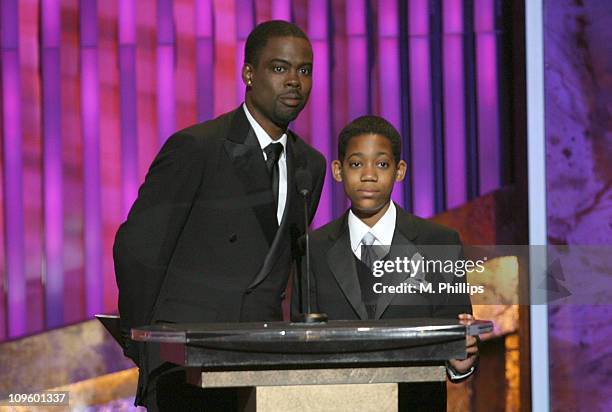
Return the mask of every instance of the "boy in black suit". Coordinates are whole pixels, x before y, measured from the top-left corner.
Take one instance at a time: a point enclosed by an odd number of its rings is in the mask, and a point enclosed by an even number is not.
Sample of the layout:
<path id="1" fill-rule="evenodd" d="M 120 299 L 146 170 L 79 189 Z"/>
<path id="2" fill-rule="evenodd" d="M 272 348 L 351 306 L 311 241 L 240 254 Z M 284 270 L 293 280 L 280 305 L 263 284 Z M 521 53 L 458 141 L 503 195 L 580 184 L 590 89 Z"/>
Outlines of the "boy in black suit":
<path id="1" fill-rule="evenodd" d="M 387 245 L 388 255 L 381 260 L 395 260 L 394 249 L 400 249 L 411 257 L 419 256 L 444 261 L 456 261 L 461 258 L 461 244 L 458 234 L 453 230 L 416 217 L 403 210 L 391 201 L 391 195 L 395 182 L 401 182 L 405 176 L 407 165 L 401 158 L 401 138 L 395 128 L 384 119 L 376 116 L 363 116 L 349 123 L 340 133 L 338 147 L 338 160 L 332 161 L 332 172 L 335 180 L 343 183 L 345 192 L 351 201 L 351 207 L 343 216 L 312 232 L 310 236 L 311 264 L 311 299 L 317 312 L 326 313 L 330 320 L 343 319 L 384 319 L 418 317 L 459 318 L 463 323 L 472 320 L 470 299 L 466 293 L 413 293 L 407 294 L 381 293 L 383 281 L 398 284 L 405 280 L 414 281 L 409 275 L 374 277 L 372 270 L 372 261 L 382 257 L 369 255 Z M 469 336 L 466 341 L 468 358 L 464 360 L 450 360 L 447 365 L 448 375 L 453 382 L 465 379 L 473 373 L 478 350 L 476 338 Z M 437 284 L 445 282 L 457 285 L 465 282 L 465 277 L 435 273 L 421 274 L 417 278 Z M 298 289 L 293 296 L 293 313 L 299 312 L 301 294 Z M 366 245 L 381 246 L 372 248 Z"/>

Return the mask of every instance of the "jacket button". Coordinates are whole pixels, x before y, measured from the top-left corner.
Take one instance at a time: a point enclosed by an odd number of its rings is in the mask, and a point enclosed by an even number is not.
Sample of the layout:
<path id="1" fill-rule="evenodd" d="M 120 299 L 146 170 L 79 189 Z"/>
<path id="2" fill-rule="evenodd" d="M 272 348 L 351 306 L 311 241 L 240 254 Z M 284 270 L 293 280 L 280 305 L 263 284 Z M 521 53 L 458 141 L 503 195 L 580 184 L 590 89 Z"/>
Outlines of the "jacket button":
<path id="1" fill-rule="evenodd" d="M 237 238 L 237 235 L 235 234 L 231 234 L 229 238 L 229 242 L 232 243 L 236 242 Z"/>

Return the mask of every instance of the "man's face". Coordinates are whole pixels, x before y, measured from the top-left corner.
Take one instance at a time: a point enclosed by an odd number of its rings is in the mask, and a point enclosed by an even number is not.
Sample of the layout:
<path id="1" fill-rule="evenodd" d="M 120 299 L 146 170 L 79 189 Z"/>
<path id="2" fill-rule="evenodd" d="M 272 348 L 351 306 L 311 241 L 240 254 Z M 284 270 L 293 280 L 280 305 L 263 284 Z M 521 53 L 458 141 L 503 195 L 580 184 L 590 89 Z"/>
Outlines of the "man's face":
<path id="1" fill-rule="evenodd" d="M 347 144 L 345 156 L 342 161 L 336 160 L 332 163 L 332 170 L 335 180 L 343 183 L 345 192 L 351 201 L 353 211 L 369 215 L 379 212 L 385 205 L 389 203 L 394 183 L 403 180 L 407 166 L 404 161 L 395 162 L 391 143 L 389 139 L 383 136 L 375 134 L 364 134 L 350 138 Z"/>
<path id="2" fill-rule="evenodd" d="M 242 76 L 247 88 L 246 100 L 250 111 L 255 118 L 269 134 L 269 128 L 277 128 L 284 129 L 289 123 L 295 119 L 304 107 L 309 97 L 312 85 L 312 63 L 313 59 L 311 45 L 307 40 L 295 37 L 273 37 L 268 39 L 265 46 L 260 52 L 256 67 L 246 63 L 243 68 Z"/>

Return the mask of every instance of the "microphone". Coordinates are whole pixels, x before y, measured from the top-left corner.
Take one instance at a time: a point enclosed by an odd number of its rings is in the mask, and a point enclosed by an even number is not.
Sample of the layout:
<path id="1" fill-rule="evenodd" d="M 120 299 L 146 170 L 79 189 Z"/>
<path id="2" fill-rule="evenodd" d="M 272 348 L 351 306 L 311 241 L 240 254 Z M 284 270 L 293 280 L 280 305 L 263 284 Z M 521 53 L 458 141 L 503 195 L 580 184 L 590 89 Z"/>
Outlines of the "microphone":
<path id="1" fill-rule="evenodd" d="M 309 228 L 308 199 L 312 191 L 312 175 L 307 169 L 298 169 L 295 174 L 296 186 L 299 193 L 303 198 L 306 252 L 305 256 L 306 264 L 306 274 L 305 272 L 306 280 L 306 300 L 307 306 L 306 313 L 300 314 L 300 322 L 307 323 L 317 323 L 326 322 L 328 318 L 326 313 L 312 313 L 311 308 L 311 297 L 310 274 L 310 257 L 309 234 Z"/>
<path id="2" fill-rule="evenodd" d="M 297 189 L 301 196 L 305 197 L 309 196 L 312 190 L 312 175 L 308 170 L 304 169 L 298 169 L 295 176 Z"/>

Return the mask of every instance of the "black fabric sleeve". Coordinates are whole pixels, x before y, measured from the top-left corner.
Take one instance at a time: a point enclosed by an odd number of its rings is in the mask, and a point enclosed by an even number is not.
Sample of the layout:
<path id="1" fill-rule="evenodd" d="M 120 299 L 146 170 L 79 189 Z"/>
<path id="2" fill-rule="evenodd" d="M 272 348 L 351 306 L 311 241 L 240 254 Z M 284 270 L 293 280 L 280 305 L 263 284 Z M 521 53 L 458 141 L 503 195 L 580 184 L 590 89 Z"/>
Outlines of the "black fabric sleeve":
<path id="1" fill-rule="evenodd" d="M 113 251 L 116 278 L 119 291 L 119 311 L 121 318 L 121 332 L 127 338 L 131 328 L 148 324 L 154 305 L 163 282 L 168 264 L 201 183 L 205 161 L 194 137 L 187 134 L 177 133 L 168 139 L 151 165 L 144 182 L 139 190 L 138 196 L 129 213 L 127 220 L 120 227 L 116 235 Z M 128 338 L 125 354 L 138 362 L 138 351 Z"/>

